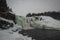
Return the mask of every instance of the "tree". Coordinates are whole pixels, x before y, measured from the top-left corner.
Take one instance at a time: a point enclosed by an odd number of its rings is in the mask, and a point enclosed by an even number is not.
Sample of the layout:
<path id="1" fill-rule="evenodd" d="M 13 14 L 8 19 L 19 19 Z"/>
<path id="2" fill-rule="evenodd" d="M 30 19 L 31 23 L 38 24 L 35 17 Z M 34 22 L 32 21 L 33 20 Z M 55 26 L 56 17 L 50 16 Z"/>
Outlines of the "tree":
<path id="1" fill-rule="evenodd" d="M 8 9 L 7 5 L 6 0 L 0 0 L 0 12 L 4 12 L 8 10 Z"/>
<path id="2" fill-rule="evenodd" d="M 31 13 L 29 13 L 25 16 L 27 17 L 31 17 Z"/>

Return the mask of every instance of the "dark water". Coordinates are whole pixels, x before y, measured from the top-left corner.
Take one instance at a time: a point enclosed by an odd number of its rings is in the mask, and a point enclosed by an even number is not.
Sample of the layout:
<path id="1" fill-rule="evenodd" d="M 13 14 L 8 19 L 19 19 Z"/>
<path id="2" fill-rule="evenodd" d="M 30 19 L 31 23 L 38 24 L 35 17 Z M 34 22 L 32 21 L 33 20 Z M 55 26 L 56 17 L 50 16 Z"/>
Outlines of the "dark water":
<path id="1" fill-rule="evenodd" d="M 32 37 L 32 39 L 41 40 L 60 40 L 60 31 L 59 30 L 55 30 L 51 29 L 52 30 L 45 29 L 41 30 L 43 29 L 33 29 L 29 30 L 23 30 L 18 32 L 24 35 L 28 35 L 28 37 Z"/>

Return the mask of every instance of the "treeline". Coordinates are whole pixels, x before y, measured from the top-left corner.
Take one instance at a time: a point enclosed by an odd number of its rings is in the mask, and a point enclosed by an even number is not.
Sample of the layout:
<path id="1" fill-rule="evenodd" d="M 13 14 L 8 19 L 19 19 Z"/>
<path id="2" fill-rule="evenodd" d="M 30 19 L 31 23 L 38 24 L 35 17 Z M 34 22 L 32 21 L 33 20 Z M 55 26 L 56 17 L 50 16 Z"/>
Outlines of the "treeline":
<path id="1" fill-rule="evenodd" d="M 7 4 L 6 0 L 0 0 L 0 12 L 4 12 L 8 10 Z"/>
<path id="2" fill-rule="evenodd" d="M 55 19 L 60 20 L 60 12 L 52 11 L 53 12 L 49 12 L 39 13 L 29 13 L 25 16 L 28 17 L 39 16 L 49 16 L 54 18 Z"/>
<path id="3" fill-rule="evenodd" d="M 12 13 L 12 9 L 10 9 L 7 5 L 6 0 L 0 0 L 0 28 L 3 29 L 7 29 L 14 26 L 15 25 L 11 22 L 9 22 L 9 21 L 13 21 L 16 25 L 16 18 L 15 14 Z M 3 20 L 1 19 L 2 17 L 3 19 Z M 7 19 L 8 21 L 6 21 Z M 6 20 L 4 20 L 4 19 L 5 19 Z"/>
<path id="4" fill-rule="evenodd" d="M 15 14 L 9 13 L 12 12 L 12 8 L 11 10 L 7 5 L 7 4 L 6 0 L 0 0 L 0 17 L 2 17 L 8 20 L 13 20 L 16 24 L 15 19 Z"/>

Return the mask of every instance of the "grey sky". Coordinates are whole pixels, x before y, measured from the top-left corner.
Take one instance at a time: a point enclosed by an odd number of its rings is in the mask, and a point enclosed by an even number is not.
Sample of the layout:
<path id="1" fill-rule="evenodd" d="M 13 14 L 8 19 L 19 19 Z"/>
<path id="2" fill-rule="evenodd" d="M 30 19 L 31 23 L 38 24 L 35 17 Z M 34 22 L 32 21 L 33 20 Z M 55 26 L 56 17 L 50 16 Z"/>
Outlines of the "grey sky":
<path id="1" fill-rule="evenodd" d="M 12 9 L 15 14 L 24 16 L 28 13 L 30 12 L 31 13 L 35 12 L 34 13 L 49 11 L 59 11 L 60 9 L 60 0 L 7 0 L 8 5 L 11 9 L 12 7 Z"/>

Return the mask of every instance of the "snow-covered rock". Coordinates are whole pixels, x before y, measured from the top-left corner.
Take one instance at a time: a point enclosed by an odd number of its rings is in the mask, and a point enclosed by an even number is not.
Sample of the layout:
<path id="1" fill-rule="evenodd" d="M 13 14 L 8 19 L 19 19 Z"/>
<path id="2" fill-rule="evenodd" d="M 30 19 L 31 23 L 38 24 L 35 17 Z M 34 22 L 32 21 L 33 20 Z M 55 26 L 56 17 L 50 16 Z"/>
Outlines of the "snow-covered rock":
<path id="1" fill-rule="evenodd" d="M 38 17 L 43 19 L 39 20 L 38 20 L 30 22 L 33 27 L 36 28 L 41 28 L 45 27 L 46 29 L 50 29 L 48 28 L 53 29 L 59 29 L 60 31 L 60 20 L 57 20 L 49 16 L 42 16 Z"/>

